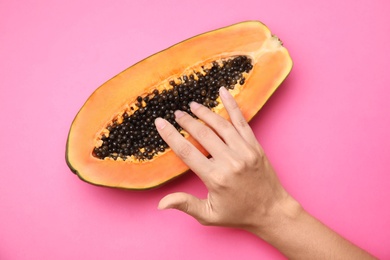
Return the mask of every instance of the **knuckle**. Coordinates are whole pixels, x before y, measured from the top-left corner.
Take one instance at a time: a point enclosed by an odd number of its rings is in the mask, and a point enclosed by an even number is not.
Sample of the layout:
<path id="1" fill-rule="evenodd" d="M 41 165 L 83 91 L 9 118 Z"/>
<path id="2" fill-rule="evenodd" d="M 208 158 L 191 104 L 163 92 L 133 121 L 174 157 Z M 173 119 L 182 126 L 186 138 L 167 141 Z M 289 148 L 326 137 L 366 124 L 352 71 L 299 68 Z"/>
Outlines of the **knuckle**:
<path id="1" fill-rule="evenodd" d="M 236 125 L 241 128 L 246 127 L 248 124 L 244 117 L 240 117 L 236 122 Z"/>
<path id="2" fill-rule="evenodd" d="M 261 155 L 260 153 L 259 155 L 255 149 L 245 149 L 247 150 L 243 151 L 241 155 L 234 159 L 230 161 L 230 167 L 231 171 L 235 174 L 239 174 L 243 173 L 257 164 L 261 159 Z"/>
<path id="3" fill-rule="evenodd" d="M 234 160 L 230 162 L 231 169 L 232 169 L 234 173 L 240 173 L 245 170 L 246 166 L 246 164 L 244 160 Z"/>
<path id="4" fill-rule="evenodd" d="M 211 134 L 211 129 L 210 129 L 207 127 L 204 126 L 200 128 L 197 132 L 197 137 L 200 139 L 204 139 L 210 137 L 210 136 L 212 133 Z"/>
<path id="5" fill-rule="evenodd" d="M 172 137 L 176 134 L 176 130 L 172 129 L 168 129 L 170 130 L 166 130 L 162 137 L 166 140 L 168 140 L 172 139 Z"/>
<path id="6" fill-rule="evenodd" d="M 230 179 L 228 175 L 229 174 L 215 174 L 217 175 L 213 175 L 212 180 L 212 185 L 213 185 L 215 189 L 222 190 L 228 188 Z"/>
<path id="7" fill-rule="evenodd" d="M 187 143 L 185 143 L 181 145 L 177 150 L 177 152 L 178 156 L 184 159 L 188 158 L 191 155 L 192 151 L 192 147 Z"/>
<path id="8" fill-rule="evenodd" d="M 189 209 L 189 205 L 188 201 L 185 201 L 185 202 L 177 206 L 177 210 L 178 209 L 188 214 L 189 214 L 190 210 Z"/>
<path id="9" fill-rule="evenodd" d="M 239 107 L 236 101 L 234 101 L 236 100 L 232 98 L 228 104 L 228 109 L 234 110 L 239 108 Z"/>
<path id="10" fill-rule="evenodd" d="M 250 150 L 246 156 L 246 160 L 249 165 L 254 165 L 259 159 L 260 155 L 256 152 L 252 150 L 251 151 Z"/>
<path id="11" fill-rule="evenodd" d="M 216 123 L 217 129 L 227 129 L 231 127 L 231 124 L 226 120 L 222 118 L 219 118 Z"/>

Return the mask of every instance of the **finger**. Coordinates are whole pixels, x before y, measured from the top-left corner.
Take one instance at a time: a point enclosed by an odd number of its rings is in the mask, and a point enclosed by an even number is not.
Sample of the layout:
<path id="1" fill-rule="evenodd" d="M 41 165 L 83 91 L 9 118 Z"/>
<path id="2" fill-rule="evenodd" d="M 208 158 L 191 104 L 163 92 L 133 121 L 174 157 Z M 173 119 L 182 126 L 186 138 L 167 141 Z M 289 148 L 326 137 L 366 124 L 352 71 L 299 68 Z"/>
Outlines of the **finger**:
<path id="1" fill-rule="evenodd" d="M 164 119 L 158 117 L 155 121 L 156 128 L 162 138 L 166 142 L 179 158 L 183 160 L 204 182 L 205 180 L 204 175 L 209 170 L 211 166 L 211 162 L 195 147 L 178 132 L 174 126 Z"/>
<path id="2" fill-rule="evenodd" d="M 177 123 L 181 126 L 193 137 L 209 152 L 211 156 L 217 159 L 226 155 L 227 149 L 226 145 L 216 133 L 207 126 L 195 119 L 187 113 L 180 111 L 175 111 L 175 119 Z"/>
<path id="3" fill-rule="evenodd" d="M 168 195 L 161 199 L 158 205 L 158 209 L 162 210 L 167 209 L 176 209 L 181 211 L 193 217 L 202 223 L 206 223 L 207 216 L 205 213 L 206 206 L 204 201 L 194 196 L 187 193 L 179 192 L 177 193 L 173 193 Z"/>
<path id="4" fill-rule="evenodd" d="M 219 91 L 222 102 L 228 113 L 232 123 L 240 135 L 250 144 L 254 144 L 258 143 L 256 138 L 251 128 L 244 117 L 238 105 L 233 97 L 225 87 L 221 87 Z"/>
<path id="5" fill-rule="evenodd" d="M 229 147 L 237 149 L 241 148 L 243 144 L 241 136 L 232 124 L 227 120 L 221 116 L 216 113 L 212 112 L 211 110 L 204 106 L 200 104 L 195 102 L 191 102 L 190 106 L 191 110 L 197 117 L 203 121 L 212 128 L 213 128 L 216 133 L 220 136 Z"/>

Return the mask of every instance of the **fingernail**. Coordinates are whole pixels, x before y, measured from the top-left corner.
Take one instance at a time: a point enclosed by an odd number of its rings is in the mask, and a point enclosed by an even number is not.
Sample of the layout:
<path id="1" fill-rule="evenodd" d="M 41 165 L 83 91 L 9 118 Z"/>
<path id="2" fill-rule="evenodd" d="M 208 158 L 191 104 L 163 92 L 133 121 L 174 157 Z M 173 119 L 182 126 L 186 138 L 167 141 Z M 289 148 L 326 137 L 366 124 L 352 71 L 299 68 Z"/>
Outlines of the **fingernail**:
<path id="1" fill-rule="evenodd" d="M 229 91 L 224 87 L 220 87 L 219 91 L 221 96 L 224 98 L 228 98 L 230 95 Z"/>
<path id="2" fill-rule="evenodd" d="M 185 115 L 184 112 L 183 112 L 179 110 L 175 111 L 174 115 L 175 113 L 175 117 L 176 119 L 180 118 Z"/>
<path id="3" fill-rule="evenodd" d="M 155 124 L 158 129 L 163 129 L 166 125 L 166 121 L 164 119 L 160 118 L 156 118 L 155 120 Z"/>
<path id="4" fill-rule="evenodd" d="M 189 104 L 191 109 L 194 110 L 198 109 L 198 108 L 202 106 L 198 103 L 194 101 L 191 101 L 193 102 L 189 102 L 191 103 Z"/>

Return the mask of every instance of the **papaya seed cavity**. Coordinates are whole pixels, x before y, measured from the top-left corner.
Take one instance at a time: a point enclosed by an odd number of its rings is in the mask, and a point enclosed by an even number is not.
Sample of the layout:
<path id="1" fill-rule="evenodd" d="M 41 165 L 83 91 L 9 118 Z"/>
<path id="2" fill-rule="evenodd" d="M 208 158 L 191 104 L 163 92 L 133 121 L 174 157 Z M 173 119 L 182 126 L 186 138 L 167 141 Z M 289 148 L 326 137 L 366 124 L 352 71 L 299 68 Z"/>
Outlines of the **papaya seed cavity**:
<path id="1" fill-rule="evenodd" d="M 144 95 L 141 95 L 131 102 L 128 109 L 116 117 L 116 119 L 108 123 L 107 127 L 103 130 L 92 152 L 93 156 L 99 159 L 107 159 L 111 160 L 140 162 L 150 160 L 163 153 L 169 148 L 167 144 L 159 135 L 154 125 L 154 120 L 158 117 L 166 118 L 184 137 L 187 133 L 176 123 L 174 113 L 177 110 L 182 110 L 193 116 L 188 104 L 192 101 L 202 104 L 212 110 L 216 108 L 220 103 L 219 94 L 219 88 L 223 86 L 232 91 L 239 86 L 244 85 L 253 66 L 250 58 L 243 55 L 233 57 L 212 61 L 210 64 L 201 66 L 199 70 L 186 73 L 177 78 L 169 80 L 167 85 L 164 89 L 157 88 Z"/>

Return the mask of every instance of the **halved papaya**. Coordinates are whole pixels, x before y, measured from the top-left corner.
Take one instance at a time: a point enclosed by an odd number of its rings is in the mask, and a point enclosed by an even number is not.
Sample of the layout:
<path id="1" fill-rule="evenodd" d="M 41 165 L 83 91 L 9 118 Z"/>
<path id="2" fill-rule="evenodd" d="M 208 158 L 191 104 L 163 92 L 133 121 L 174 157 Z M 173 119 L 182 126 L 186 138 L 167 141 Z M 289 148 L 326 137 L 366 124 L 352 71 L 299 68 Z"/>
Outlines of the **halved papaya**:
<path id="1" fill-rule="evenodd" d="M 130 189 L 147 189 L 156 187 L 184 173 L 189 169 L 174 153 L 158 135 L 152 121 L 157 117 L 164 117 L 174 123 L 173 111 L 179 109 L 188 110 L 188 103 L 195 100 L 207 106 L 215 112 L 228 119 L 227 114 L 217 94 L 218 87 L 226 87 L 235 97 L 245 117 L 248 121 L 256 114 L 291 71 L 292 61 L 288 52 L 264 24 L 257 21 L 247 21 L 202 34 L 186 40 L 147 58 L 128 68 L 103 84 L 89 97 L 76 116 L 69 131 L 66 150 L 66 161 L 71 170 L 83 180 L 94 185 Z M 176 124 L 177 130 L 206 155 L 208 154 L 195 140 Z"/>

